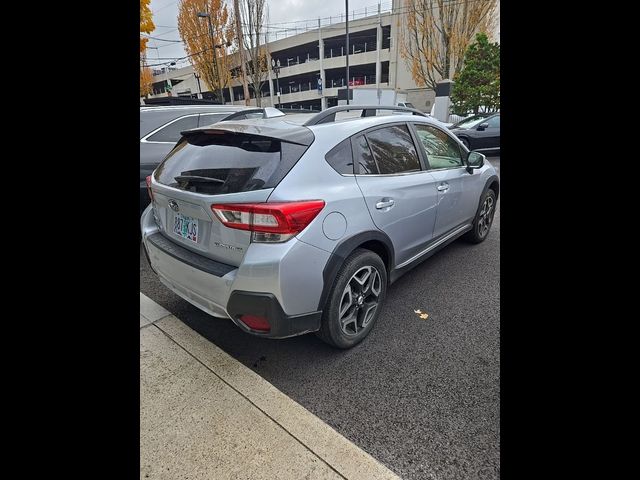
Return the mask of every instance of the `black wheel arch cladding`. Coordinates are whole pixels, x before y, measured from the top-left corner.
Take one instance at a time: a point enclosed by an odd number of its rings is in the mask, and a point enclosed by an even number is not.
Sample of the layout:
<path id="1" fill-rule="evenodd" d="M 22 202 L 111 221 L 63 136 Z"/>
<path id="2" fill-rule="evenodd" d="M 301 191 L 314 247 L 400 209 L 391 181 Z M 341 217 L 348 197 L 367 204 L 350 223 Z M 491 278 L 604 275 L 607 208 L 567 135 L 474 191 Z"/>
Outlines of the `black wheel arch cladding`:
<path id="1" fill-rule="evenodd" d="M 358 248 L 368 243 L 374 242 L 383 246 L 386 257 L 382 259 L 387 269 L 387 278 L 395 263 L 395 257 L 393 245 L 390 239 L 384 232 L 377 230 L 372 230 L 359 233 L 342 241 L 337 245 L 326 264 L 323 270 L 323 289 L 318 306 L 318 310 L 322 310 L 324 307 L 336 277 L 342 265 L 349 255 Z M 377 253 L 371 248 L 364 247 Z"/>

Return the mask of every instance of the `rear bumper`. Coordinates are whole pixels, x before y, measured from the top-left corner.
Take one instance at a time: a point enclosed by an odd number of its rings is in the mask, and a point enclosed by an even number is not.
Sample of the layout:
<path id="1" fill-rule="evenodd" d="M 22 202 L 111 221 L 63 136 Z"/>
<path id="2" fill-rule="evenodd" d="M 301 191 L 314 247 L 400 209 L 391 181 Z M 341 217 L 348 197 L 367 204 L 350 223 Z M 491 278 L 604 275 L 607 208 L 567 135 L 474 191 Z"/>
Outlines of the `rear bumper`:
<path id="1" fill-rule="evenodd" d="M 207 313 L 217 317 L 229 317 L 225 309 L 236 268 L 223 276 L 218 276 L 185 262 L 179 255 L 185 252 L 176 255 L 176 251 L 186 250 L 178 246 L 171 251 L 167 251 L 158 237 L 164 238 L 160 232 L 144 239 L 143 242 L 151 268 L 157 274 L 160 281 L 168 288 L 181 297 Z"/>
<path id="2" fill-rule="evenodd" d="M 143 243 L 150 266 L 164 285 L 181 297 L 212 316 L 229 318 L 245 332 L 264 337 L 283 338 L 319 330 L 321 313 L 317 309 L 323 285 L 322 270 L 328 259 L 329 253 L 294 239 L 282 244 L 250 244 L 240 267 L 223 264 L 193 252 L 169 240 L 160 232 L 153 218 L 152 209 L 148 208 L 143 214 L 141 220 Z M 271 327 L 269 333 L 252 330 L 239 319 L 242 314 L 265 316 Z"/>
<path id="3" fill-rule="evenodd" d="M 283 310 L 280 304 L 273 294 L 266 293 L 250 292 L 236 290 L 231 293 L 227 306 L 228 314 L 235 324 L 247 333 L 270 338 L 286 338 L 319 330 L 322 312 L 318 311 L 300 315 L 287 315 Z M 243 323 L 240 317 L 247 314 L 261 316 L 267 319 L 271 327 L 269 332 L 255 331 Z"/>

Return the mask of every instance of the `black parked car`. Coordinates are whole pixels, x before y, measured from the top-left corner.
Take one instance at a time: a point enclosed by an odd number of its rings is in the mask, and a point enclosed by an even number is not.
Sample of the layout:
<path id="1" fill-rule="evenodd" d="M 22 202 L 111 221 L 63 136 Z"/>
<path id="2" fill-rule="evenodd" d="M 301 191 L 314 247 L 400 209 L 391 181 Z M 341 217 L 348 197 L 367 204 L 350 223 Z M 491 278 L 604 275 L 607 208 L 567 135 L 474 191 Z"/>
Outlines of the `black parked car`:
<path id="1" fill-rule="evenodd" d="M 184 106 L 161 106 L 141 107 L 140 112 L 140 215 L 150 202 L 145 178 L 150 175 L 172 149 L 181 137 L 181 132 L 194 128 L 208 125 L 225 120 L 240 120 L 250 118 L 266 118 L 285 115 L 273 107 L 259 108 L 240 106 L 212 105 L 188 105 Z"/>
<path id="2" fill-rule="evenodd" d="M 500 112 L 489 116 L 485 115 L 476 115 L 463 120 L 450 127 L 450 129 L 465 145 L 470 150 L 479 151 L 500 150 Z"/>

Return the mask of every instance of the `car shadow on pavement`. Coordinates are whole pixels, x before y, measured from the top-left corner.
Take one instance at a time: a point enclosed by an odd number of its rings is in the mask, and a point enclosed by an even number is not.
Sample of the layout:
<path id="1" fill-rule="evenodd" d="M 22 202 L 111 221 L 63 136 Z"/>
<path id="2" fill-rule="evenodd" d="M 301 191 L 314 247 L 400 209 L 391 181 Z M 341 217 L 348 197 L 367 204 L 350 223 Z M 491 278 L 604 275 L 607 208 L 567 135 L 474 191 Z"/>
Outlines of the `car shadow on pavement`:
<path id="1" fill-rule="evenodd" d="M 311 354 L 316 358 L 324 356 L 330 357 L 341 351 L 324 343 L 313 334 L 304 335 L 283 339 L 273 339 L 256 337 L 241 330 L 229 319 L 214 317 L 208 315 L 190 304 L 185 304 L 183 316 L 180 311 L 175 315 L 187 325 L 201 335 L 214 343 L 238 360 L 255 369 L 259 369 L 260 365 L 267 361 L 271 353 L 281 356 L 285 354 L 295 356 L 304 352 L 305 356 Z"/>

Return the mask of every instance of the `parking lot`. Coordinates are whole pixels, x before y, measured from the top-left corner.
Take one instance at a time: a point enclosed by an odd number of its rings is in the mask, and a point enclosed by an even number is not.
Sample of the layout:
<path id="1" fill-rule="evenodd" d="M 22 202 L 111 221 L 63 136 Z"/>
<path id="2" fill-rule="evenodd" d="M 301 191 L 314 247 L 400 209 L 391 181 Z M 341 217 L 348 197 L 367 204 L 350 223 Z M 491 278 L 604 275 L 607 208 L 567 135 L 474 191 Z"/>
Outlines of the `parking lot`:
<path id="1" fill-rule="evenodd" d="M 311 334 L 283 340 L 260 339 L 246 334 L 227 320 L 210 317 L 168 290 L 158 281 L 148 266 L 141 246 L 140 255 L 140 290 L 195 330 L 309 410 L 403 478 L 410 479 L 499 479 L 500 437 L 500 199 L 492 229 L 486 241 L 478 245 L 456 241 L 414 269 L 391 286 L 377 325 L 363 343 L 348 351 L 335 350 Z M 489 161 L 499 170 L 501 157 L 489 157 Z"/>

